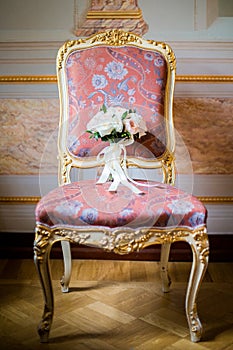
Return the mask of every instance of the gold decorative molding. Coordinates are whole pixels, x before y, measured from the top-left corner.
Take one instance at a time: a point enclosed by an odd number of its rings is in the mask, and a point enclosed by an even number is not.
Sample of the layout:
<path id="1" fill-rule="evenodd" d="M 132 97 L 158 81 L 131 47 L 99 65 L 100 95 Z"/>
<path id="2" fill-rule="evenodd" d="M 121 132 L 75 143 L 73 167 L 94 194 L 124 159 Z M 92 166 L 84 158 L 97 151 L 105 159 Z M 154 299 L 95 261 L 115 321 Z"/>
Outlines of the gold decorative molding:
<path id="1" fill-rule="evenodd" d="M 5 197 L 0 197 L 0 204 L 37 204 L 39 201 L 41 197 L 37 196 L 19 196 L 15 197 L 7 196 Z M 202 203 L 207 204 L 233 204 L 233 196 L 225 197 L 227 196 L 210 197 L 212 196 L 198 196 L 198 198 Z"/>
<path id="2" fill-rule="evenodd" d="M 59 71 L 62 67 L 62 63 L 64 58 L 64 56 L 68 49 L 69 48 L 75 45 L 75 44 L 79 44 L 86 41 L 83 40 L 81 39 L 78 40 L 70 40 L 66 41 L 60 49 L 59 52 L 57 60 L 57 64 Z"/>
<path id="3" fill-rule="evenodd" d="M 189 83 L 193 82 L 212 83 L 232 83 L 233 81 L 233 76 L 229 75 L 177 75 L 176 78 L 176 82 L 187 82 Z"/>
<path id="4" fill-rule="evenodd" d="M 15 76 L 0 76 L 0 83 L 3 84 L 48 84 L 52 83 L 52 84 L 56 83 L 57 85 L 57 78 L 55 75 L 51 76 L 36 76 L 32 75 L 32 76 L 27 75 L 23 76 L 17 75 Z"/>
<path id="5" fill-rule="evenodd" d="M 0 84 L 57 84 L 57 79 L 56 75 L 46 76 L 34 76 L 26 75 L 22 76 L 18 75 L 14 76 L 10 76 L 0 76 Z M 230 76 L 220 75 L 214 76 L 200 75 L 177 75 L 176 78 L 176 83 L 233 83 L 233 76 L 229 75 Z"/>
<path id="6" fill-rule="evenodd" d="M 3 204 L 37 204 L 39 201 L 41 197 L 37 196 L 21 196 L 13 197 L 8 196 L 4 197 L 0 197 L 0 203 Z"/>
<path id="7" fill-rule="evenodd" d="M 227 196 L 212 197 L 211 195 L 210 197 L 206 196 L 198 196 L 198 199 L 205 204 L 233 204 L 233 196 L 225 197 Z"/>
<path id="8" fill-rule="evenodd" d="M 114 29 L 109 31 L 97 34 L 91 36 L 90 41 L 91 43 L 100 42 L 101 42 L 107 45 L 117 46 L 126 45 L 129 43 L 137 43 L 142 44 L 142 40 L 141 37 L 136 34 L 132 33 L 129 33 L 119 29 Z"/>
<path id="9" fill-rule="evenodd" d="M 99 19 L 141 19 L 142 17 L 142 13 L 141 9 L 137 9 L 139 10 L 129 11 L 131 10 L 121 11 L 88 11 L 86 18 L 87 20 L 92 19 L 94 20 Z"/>

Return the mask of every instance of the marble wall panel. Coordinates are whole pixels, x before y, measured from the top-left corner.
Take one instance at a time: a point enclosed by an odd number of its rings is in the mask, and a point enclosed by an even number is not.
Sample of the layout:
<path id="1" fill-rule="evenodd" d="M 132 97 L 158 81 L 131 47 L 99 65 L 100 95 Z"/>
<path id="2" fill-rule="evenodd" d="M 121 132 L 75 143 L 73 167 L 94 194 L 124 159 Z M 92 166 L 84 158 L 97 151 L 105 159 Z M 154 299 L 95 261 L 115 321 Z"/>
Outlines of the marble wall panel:
<path id="1" fill-rule="evenodd" d="M 182 136 L 185 143 L 189 151 L 192 163 L 194 173 L 199 174 L 233 174 L 233 99 L 207 98 L 177 98 L 174 102 L 174 119 L 175 127 Z"/>
<path id="2" fill-rule="evenodd" d="M 1 129 L 0 150 L 1 155 L 0 166 L 0 174 L 31 175 L 38 175 L 40 171 L 48 174 L 55 173 L 57 169 L 56 151 L 54 148 L 54 142 L 51 142 L 55 135 L 59 119 L 59 103 L 58 99 L 0 99 L 0 125 Z M 45 150 L 49 150 L 48 151 L 45 157 Z"/>
<path id="3" fill-rule="evenodd" d="M 57 172 L 56 146 L 57 128 L 59 117 L 59 101 L 56 99 L 0 99 L 0 125 L 1 129 L 0 150 L 1 155 L 0 164 L 0 175 L 24 175 L 53 174 Z M 233 174 L 233 164 L 232 160 L 233 152 L 233 99 L 201 98 L 176 98 L 174 102 L 174 120 L 176 129 L 181 136 L 190 154 L 194 173 L 199 174 Z"/>

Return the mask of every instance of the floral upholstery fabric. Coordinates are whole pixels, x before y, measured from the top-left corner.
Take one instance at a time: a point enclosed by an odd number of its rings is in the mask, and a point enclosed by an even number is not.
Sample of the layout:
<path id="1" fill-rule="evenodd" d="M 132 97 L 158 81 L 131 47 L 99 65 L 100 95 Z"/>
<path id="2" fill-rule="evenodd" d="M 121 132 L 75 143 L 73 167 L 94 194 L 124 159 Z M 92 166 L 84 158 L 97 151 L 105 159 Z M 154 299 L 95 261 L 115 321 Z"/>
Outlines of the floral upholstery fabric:
<path id="1" fill-rule="evenodd" d="M 38 204 L 36 210 L 36 218 L 37 224 L 43 224 L 49 226 L 84 226 L 89 225 L 111 227 L 127 226 L 132 228 L 139 227 L 171 227 L 182 226 L 194 228 L 205 223 L 207 214 L 206 209 L 197 198 L 178 189 L 172 186 L 164 184 L 150 182 L 147 186 L 142 186 L 144 193 L 143 195 L 135 195 L 131 190 L 124 186 L 120 185 L 117 192 L 112 193 L 108 191 L 109 183 L 99 185 L 93 180 L 88 180 L 78 183 L 78 182 L 62 186 L 53 190 L 42 198 Z"/>
<path id="2" fill-rule="evenodd" d="M 145 143 L 150 145 L 149 149 L 156 156 L 161 155 L 165 149 L 165 129 L 163 121 L 164 102 L 164 98 L 167 69 L 167 65 L 162 55 L 159 53 L 141 49 L 134 47 L 102 47 L 74 51 L 69 57 L 66 66 L 66 72 L 68 85 L 69 105 L 69 118 L 68 149 L 74 156 L 81 157 L 96 156 L 103 147 L 103 143 L 91 140 L 86 132 L 86 125 L 104 103 L 106 107 L 119 105 L 128 108 L 132 108 L 142 115 L 146 122 L 148 130 L 153 137 L 140 140 L 141 144 Z M 146 150 L 140 147 L 140 155 L 146 157 L 151 156 Z M 135 145 L 129 148 L 128 155 L 135 154 Z"/>

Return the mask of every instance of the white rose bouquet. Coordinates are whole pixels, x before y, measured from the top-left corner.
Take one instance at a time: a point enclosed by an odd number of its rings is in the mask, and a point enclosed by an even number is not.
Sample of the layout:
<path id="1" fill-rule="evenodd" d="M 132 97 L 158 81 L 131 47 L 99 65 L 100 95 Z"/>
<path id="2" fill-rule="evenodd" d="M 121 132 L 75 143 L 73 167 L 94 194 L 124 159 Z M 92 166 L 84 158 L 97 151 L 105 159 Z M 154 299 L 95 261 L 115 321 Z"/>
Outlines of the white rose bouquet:
<path id="1" fill-rule="evenodd" d="M 111 179 L 112 181 L 108 191 L 116 191 L 119 184 L 121 183 L 131 189 L 134 193 L 139 194 L 144 193 L 132 184 L 136 182 L 128 176 L 126 162 L 126 151 L 125 147 L 133 143 L 135 139 L 145 135 L 147 130 L 146 124 L 141 115 L 137 114 L 135 110 L 128 110 L 121 107 L 109 107 L 108 110 L 104 104 L 100 110 L 87 124 L 87 132 L 91 134 L 90 138 L 100 139 L 103 141 L 109 141 L 110 145 L 106 147 L 97 155 L 97 160 L 102 154 L 105 165 L 102 173 L 96 184 L 102 184 Z"/>
<path id="2" fill-rule="evenodd" d="M 120 107 L 109 107 L 108 110 L 104 104 L 98 113 L 88 122 L 87 127 L 87 132 L 91 134 L 90 138 L 100 139 L 103 141 L 108 141 L 112 143 L 118 141 L 121 139 L 130 139 L 139 138 L 146 134 L 147 129 L 146 124 L 141 115 L 137 114 L 135 110 L 127 109 Z"/>

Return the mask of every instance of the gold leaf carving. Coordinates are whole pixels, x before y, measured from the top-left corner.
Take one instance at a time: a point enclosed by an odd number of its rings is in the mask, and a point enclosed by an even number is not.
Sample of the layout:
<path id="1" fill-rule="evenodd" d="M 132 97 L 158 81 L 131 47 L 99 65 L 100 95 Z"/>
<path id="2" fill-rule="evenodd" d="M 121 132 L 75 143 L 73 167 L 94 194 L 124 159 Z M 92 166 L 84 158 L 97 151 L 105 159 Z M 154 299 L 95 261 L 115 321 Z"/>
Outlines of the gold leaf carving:
<path id="1" fill-rule="evenodd" d="M 174 184 L 175 179 L 174 178 L 174 170 L 173 172 L 174 164 L 174 159 L 173 155 L 167 152 L 167 154 L 165 154 L 162 160 L 164 173 L 165 177 L 165 182 L 169 184 Z"/>
<path id="2" fill-rule="evenodd" d="M 194 238 L 196 242 L 197 250 L 199 254 L 200 261 L 204 264 L 207 264 L 207 260 L 209 255 L 209 245 L 208 236 L 206 232 L 206 231 L 205 227 L 204 229 L 196 231 L 194 235 Z"/>
<path id="3" fill-rule="evenodd" d="M 160 232 L 156 232 L 155 235 L 161 244 L 166 243 L 173 243 L 177 241 L 182 239 L 183 238 L 188 236 L 189 234 L 188 232 L 181 230 L 177 231 L 170 231 Z"/>
<path id="4" fill-rule="evenodd" d="M 71 166 L 72 164 L 72 159 L 65 153 L 64 152 L 62 159 L 62 184 L 70 183 L 69 182 L 69 170 Z M 69 166 L 69 169 L 68 168 Z"/>
<path id="5" fill-rule="evenodd" d="M 64 60 L 65 53 L 67 52 L 68 48 L 73 47 L 75 45 L 77 45 L 85 42 L 85 40 L 84 39 L 80 39 L 78 40 L 74 40 L 66 41 L 59 51 L 58 57 L 57 60 L 57 67 L 59 71 L 62 67 L 62 64 Z"/>
<path id="6" fill-rule="evenodd" d="M 121 255 L 130 253 L 136 251 L 138 251 L 143 248 L 144 244 L 149 241 L 149 240 L 153 235 L 153 233 L 152 232 L 148 232 L 140 237 L 139 239 L 133 239 L 132 234 L 122 234 L 122 236 L 118 236 L 117 238 L 117 242 L 115 243 L 114 252 Z"/>
<path id="7" fill-rule="evenodd" d="M 163 42 L 157 42 L 153 40 L 147 40 L 148 43 L 161 48 L 166 52 L 168 58 L 168 62 L 170 65 L 172 70 L 175 70 L 176 68 L 176 59 L 175 55 L 173 51 L 169 45 Z"/>
<path id="8" fill-rule="evenodd" d="M 138 251 L 149 245 L 156 244 L 172 243 L 176 241 L 182 240 L 190 234 L 187 230 L 175 230 L 171 231 L 161 230 L 154 228 L 148 229 L 144 228 L 144 229 L 126 232 L 119 232 L 115 231 L 107 234 L 101 239 L 100 243 L 101 247 L 108 251 L 113 251 L 118 254 L 128 254 L 133 252 Z"/>
<path id="9" fill-rule="evenodd" d="M 191 325 L 191 330 L 194 334 L 195 333 L 196 338 L 199 339 L 201 336 L 202 327 L 201 327 L 197 312 L 197 307 L 195 302 L 193 305 L 193 307 L 189 314 Z"/>
<path id="10" fill-rule="evenodd" d="M 114 29 L 103 33 L 100 33 L 91 37 L 90 41 L 91 43 L 100 42 L 107 44 L 107 45 L 118 46 L 124 45 L 128 43 L 140 43 L 141 45 L 142 41 L 141 38 L 135 34 L 123 31 L 123 30 Z"/>
<path id="11" fill-rule="evenodd" d="M 90 234 L 80 233 L 79 233 L 75 230 L 67 229 L 63 228 L 65 229 L 59 229 L 54 231 L 54 234 L 65 238 L 71 241 L 72 242 L 79 244 L 84 244 L 86 241 L 90 236 Z"/>
<path id="12" fill-rule="evenodd" d="M 34 251 L 34 253 L 38 261 L 42 261 L 48 247 L 51 236 L 51 232 L 48 230 L 39 226 L 37 226 L 35 232 Z"/>

